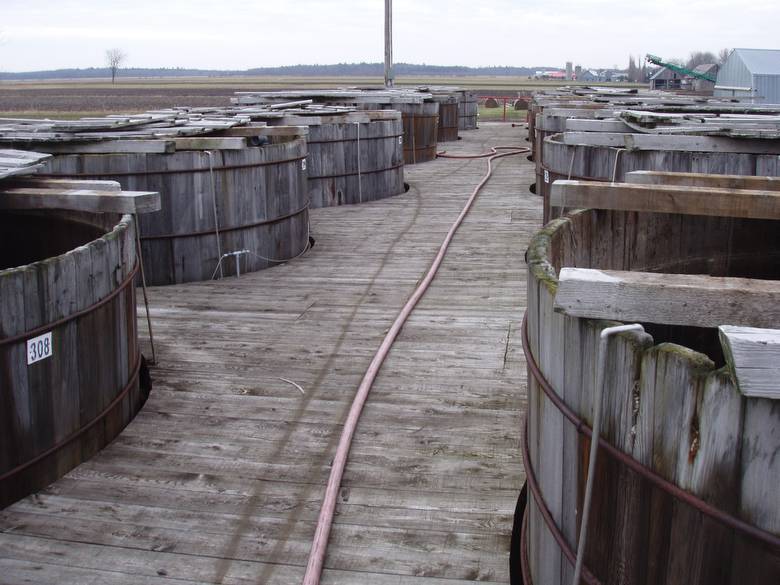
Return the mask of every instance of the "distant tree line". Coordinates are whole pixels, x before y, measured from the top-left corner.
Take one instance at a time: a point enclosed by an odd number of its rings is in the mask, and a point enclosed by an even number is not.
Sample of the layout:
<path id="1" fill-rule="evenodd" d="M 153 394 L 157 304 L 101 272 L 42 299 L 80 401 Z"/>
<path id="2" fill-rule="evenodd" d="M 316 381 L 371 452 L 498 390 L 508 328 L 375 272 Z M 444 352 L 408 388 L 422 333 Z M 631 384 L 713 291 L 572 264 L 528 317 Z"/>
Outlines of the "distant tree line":
<path id="1" fill-rule="evenodd" d="M 302 65 L 255 68 L 244 70 L 226 70 L 179 68 L 122 68 L 122 76 L 127 77 L 230 76 L 327 76 L 383 76 L 383 63 L 340 63 L 331 65 Z M 476 67 L 397 63 L 394 67 L 395 75 L 446 76 L 531 76 L 538 70 L 557 69 L 549 66 L 520 67 L 500 66 Z M 21 80 L 55 78 L 82 79 L 108 77 L 115 76 L 117 71 L 112 67 L 90 67 L 13 73 L 9 72 L 0 72 L 0 79 L 13 80 Z"/>
<path id="2" fill-rule="evenodd" d="M 647 64 L 643 56 L 637 57 L 635 61 L 635 56 L 631 55 L 629 57 L 629 62 L 627 70 L 628 80 L 630 82 L 643 82 L 647 80 Z"/>

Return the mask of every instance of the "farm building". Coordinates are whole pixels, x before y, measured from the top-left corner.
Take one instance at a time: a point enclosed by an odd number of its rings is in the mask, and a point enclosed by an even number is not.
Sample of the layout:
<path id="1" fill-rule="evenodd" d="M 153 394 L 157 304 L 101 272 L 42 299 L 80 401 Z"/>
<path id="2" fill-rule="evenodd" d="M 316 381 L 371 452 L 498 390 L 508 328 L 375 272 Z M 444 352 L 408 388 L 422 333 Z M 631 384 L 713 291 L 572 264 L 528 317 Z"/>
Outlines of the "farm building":
<path id="1" fill-rule="evenodd" d="M 541 70 L 535 72 L 535 78 L 540 79 L 552 79 L 563 80 L 566 78 L 566 74 L 564 71 L 550 70 Z"/>
<path id="2" fill-rule="evenodd" d="M 714 90 L 715 84 L 714 82 L 699 78 L 693 77 L 691 79 L 692 89 L 697 92 L 710 92 Z M 711 76 L 712 78 L 716 78 L 717 74 L 719 68 L 717 64 L 702 64 L 695 67 L 693 71 L 698 74 Z"/>
<path id="3" fill-rule="evenodd" d="M 780 103 L 780 50 L 738 48 L 733 50 L 718 73 L 714 96 L 731 97 L 751 98 L 751 102 L 758 103 L 776 104 Z"/>
<path id="4" fill-rule="evenodd" d="M 681 89 L 683 76 L 676 72 L 666 67 L 663 67 L 657 71 L 649 78 L 650 89 L 663 90 Z"/>
<path id="5" fill-rule="evenodd" d="M 596 81 L 601 81 L 602 77 L 597 71 L 591 70 L 583 70 L 579 76 L 578 75 L 578 80 L 591 82 Z"/>

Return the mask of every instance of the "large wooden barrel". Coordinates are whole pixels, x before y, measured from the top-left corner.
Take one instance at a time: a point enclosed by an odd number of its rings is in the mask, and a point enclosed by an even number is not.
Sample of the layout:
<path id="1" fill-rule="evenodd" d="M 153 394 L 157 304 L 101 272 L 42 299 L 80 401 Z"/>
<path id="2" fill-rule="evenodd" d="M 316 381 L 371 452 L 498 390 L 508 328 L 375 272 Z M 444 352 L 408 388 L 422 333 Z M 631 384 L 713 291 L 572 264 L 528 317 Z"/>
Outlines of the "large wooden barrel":
<path id="1" fill-rule="evenodd" d="M 384 111 L 373 114 L 369 110 L 361 122 L 349 122 L 347 116 L 341 121 L 309 125 L 308 152 L 308 191 L 311 207 L 324 207 L 373 201 L 402 193 L 404 189 L 403 125 L 400 113 Z"/>
<path id="2" fill-rule="evenodd" d="M 600 115 L 600 108 L 593 106 L 578 104 L 567 105 L 566 107 L 553 107 L 536 104 L 537 113 L 533 116 L 534 122 L 529 128 L 529 138 L 532 143 L 532 155 L 537 162 L 537 175 L 541 156 L 537 157 L 535 153 L 541 153 L 544 141 L 547 137 L 566 131 L 566 122 L 568 118 L 576 116 L 578 118 L 593 118 Z"/>
<path id="3" fill-rule="evenodd" d="M 532 152 L 530 160 L 535 161 L 536 182 L 532 192 L 541 195 L 543 191 L 538 186 L 542 184 L 544 177 L 542 162 L 542 154 L 544 141 L 547 137 L 560 133 L 565 132 L 567 121 L 571 116 L 580 119 L 593 119 L 608 115 L 603 111 L 604 105 L 593 104 L 588 102 L 570 100 L 566 102 L 537 99 L 532 102 L 529 118 L 529 131 L 528 135 Z"/>
<path id="4" fill-rule="evenodd" d="M 686 585 L 768 585 L 780 582 L 780 510 L 777 487 L 780 483 L 780 405 L 777 400 L 743 395 L 738 388 L 719 341 L 717 329 L 645 324 L 646 333 L 623 333 L 609 338 L 603 401 L 602 438 L 617 451 L 599 450 L 584 566 L 602 583 Z M 590 425 L 599 334 L 606 327 L 617 323 L 571 317 L 553 310 L 561 267 L 589 268 L 780 279 L 780 224 L 770 221 L 612 211 L 585 210 L 551 222 L 532 239 L 528 252 L 527 356 L 529 361 L 527 438 L 524 446 L 529 492 L 524 539 L 526 566 L 535 584 L 560 585 L 572 583 L 573 565 L 566 557 L 576 550 L 590 442 L 582 425 Z M 714 517 L 721 512 L 730 517 L 730 522 Z"/>
<path id="5" fill-rule="evenodd" d="M 439 103 L 433 101 L 421 103 L 408 103 L 392 104 L 389 108 L 401 111 L 404 131 L 404 142 L 403 147 L 405 164 L 413 164 L 430 161 L 436 158 L 438 135 Z"/>
<path id="6" fill-rule="evenodd" d="M 465 90 L 459 90 L 459 97 L 458 107 L 459 119 L 459 130 L 472 130 L 478 127 L 478 96 L 473 92 Z"/>
<path id="7" fill-rule="evenodd" d="M 453 86 L 421 86 L 416 89 L 423 94 L 431 94 L 434 100 L 440 102 L 439 142 L 448 141 L 457 139 L 454 119 L 450 119 L 451 115 L 448 107 L 443 107 L 451 103 L 450 98 L 454 98 L 457 103 L 457 130 L 469 130 L 477 128 L 478 114 L 478 97 L 474 92 Z"/>
<path id="8" fill-rule="evenodd" d="M 371 110 L 376 109 L 395 110 L 401 112 L 403 127 L 403 151 L 405 164 L 413 164 L 431 161 L 435 159 L 437 150 L 439 118 L 439 103 L 432 100 L 427 102 L 408 103 L 401 101 L 397 101 L 390 103 L 374 102 L 358 104 L 361 108 Z"/>
<path id="9" fill-rule="evenodd" d="M 252 105 L 287 102 L 298 100 L 313 100 L 314 103 L 322 105 L 355 107 L 361 110 L 394 110 L 402 113 L 404 164 L 412 164 L 434 160 L 436 156 L 436 146 L 438 138 L 439 106 L 430 93 L 423 93 L 416 90 L 382 90 L 377 88 L 369 90 L 323 90 L 272 92 L 259 92 L 239 95 L 234 101 L 240 105 Z"/>
<path id="10" fill-rule="evenodd" d="M 79 154 L 55 156 L 47 173 L 62 176 L 117 180 L 127 190 L 160 191 L 163 210 L 140 217 L 140 229 L 147 282 L 155 286 L 205 280 L 220 274 L 224 276 L 236 274 L 236 261 L 240 262 L 240 272 L 255 271 L 299 255 L 308 246 L 308 206 L 306 165 L 307 147 L 304 139 L 298 138 L 291 141 L 233 150 L 183 150 L 168 154 Z M 241 256 L 220 258 L 225 254 L 244 250 L 249 251 Z"/>
<path id="11" fill-rule="evenodd" d="M 639 170 L 686 172 L 719 174 L 780 176 L 778 157 L 780 153 L 780 140 L 738 139 L 710 136 L 626 134 L 582 133 L 555 134 L 544 139 L 536 192 L 544 197 L 544 221 L 561 216 L 561 209 L 550 209 L 549 196 L 552 183 L 558 179 L 609 181 L 623 181 L 627 172 Z M 603 144 L 616 136 L 620 137 L 614 145 Z"/>
<path id="12" fill-rule="evenodd" d="M 0 508 L 45 486 L 85 460 L 113 439 L 133 417 L 145 400 L 139 387 L 140 356 L 136 325 L 136 301 L 134 279 L 138 268 L 133 217 L 67 212 L 1 212 L 0 225 Z"/>
<path id="13" fill-rule="evenodd" d="M 454 141 L 458 140 L 459 118 L 457 98 L 453 95 L 436 94 L 433 98 L 438 103 L 439 107 L 438 133 L 437 142 Z"/>

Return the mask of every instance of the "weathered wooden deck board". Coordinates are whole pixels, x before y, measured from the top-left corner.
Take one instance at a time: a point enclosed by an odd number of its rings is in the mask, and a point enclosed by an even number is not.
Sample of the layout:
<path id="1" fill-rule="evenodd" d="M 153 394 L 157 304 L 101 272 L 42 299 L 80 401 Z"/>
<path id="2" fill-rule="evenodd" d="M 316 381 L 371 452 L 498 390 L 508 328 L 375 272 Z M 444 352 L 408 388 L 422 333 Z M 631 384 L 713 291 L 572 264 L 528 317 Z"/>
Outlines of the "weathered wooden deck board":
<path id="1" fill-rule="evenodd" d="M 312 211 L 313 251 L 292 263 L 236 279 L 151 289 L 159 365 L 153 369 L 154 389 L 146 407 L 113 444 L 45 490 L 0 512 L 0 572 L 8 583 L 256 583 L 265 585 L 300 583 L 331 461 L 351 399 L 376 348 L 484 170 L 485 161 L 439 160 L 406 169 L 409 193 L 374 203 Z M 514 504 L 523 480 L 519 443 L 525 400 L 525 377 L 519 326 L 525 304 L 524 247 L 541 220 L 541 200 L 527 192 L 534 170 L 523 156 L 497 161 L 495 174 L 456 237 L 436 280 L 403 330 L 377 380 L 359 426 L 345 476 L 322 583 L 397 585 L 458 585 L 470 582 L 507 583 L 509 542 Z M 492 144 L 524 144 L 519 131 L 507 125 L 487 125 L 447 148 L 452 152 L 477 152 Z"/>

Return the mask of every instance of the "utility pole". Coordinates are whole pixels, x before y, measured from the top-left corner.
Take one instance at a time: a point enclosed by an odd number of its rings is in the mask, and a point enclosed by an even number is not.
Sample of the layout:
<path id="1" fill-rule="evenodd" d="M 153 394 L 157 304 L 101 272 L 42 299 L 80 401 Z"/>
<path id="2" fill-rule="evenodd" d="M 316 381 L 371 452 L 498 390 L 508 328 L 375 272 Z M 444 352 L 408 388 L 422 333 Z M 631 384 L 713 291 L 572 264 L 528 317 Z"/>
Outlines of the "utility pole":
<path id="1" fill-rule="evenodd" d="M 394 86 L 394 75 L 392 69 L 393 62 L 392 51 L 392 0 L 385 0 L 385 51 L 384 74 L 385 87 L 390 88 Z"/>

